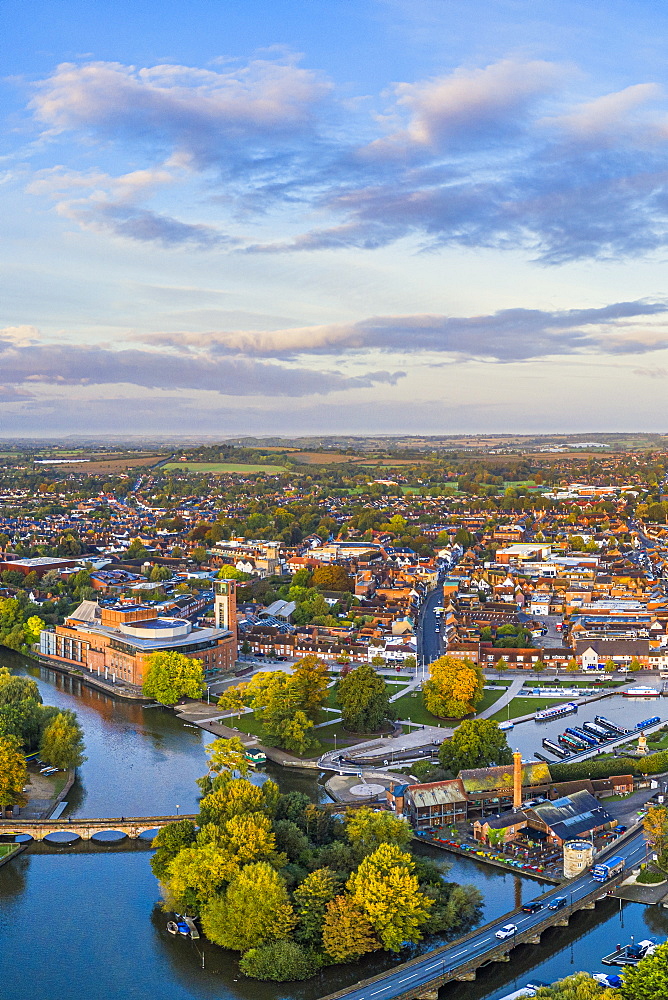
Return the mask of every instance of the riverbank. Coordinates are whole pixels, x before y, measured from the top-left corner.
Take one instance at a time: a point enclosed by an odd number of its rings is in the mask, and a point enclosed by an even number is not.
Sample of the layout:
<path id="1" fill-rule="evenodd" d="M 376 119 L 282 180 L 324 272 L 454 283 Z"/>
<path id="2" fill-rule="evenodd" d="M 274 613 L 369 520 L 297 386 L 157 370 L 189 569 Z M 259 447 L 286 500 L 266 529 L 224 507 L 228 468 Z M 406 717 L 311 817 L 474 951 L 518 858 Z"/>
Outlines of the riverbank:
<path id="1" fill-rule="evenodd" d="M 150 703 L 153 699 L 146 697 L 139 689 L 126 685 L 114 684 L 78 667 L 71 667 L 67 664 L 37 655 L 35 658 L 39 664 L 58 673 L 64 674 L 77 680 L 86 686 L 104 692 L 122 700 L 146 703 Z"/>
<path id="2" fill-rule="evenodd" d="M 13 844 L 0 844 L 0 867 L 8 863 L 28 848 L 28 844 L 19 843 L 21 844 L 11 843 Z"/>

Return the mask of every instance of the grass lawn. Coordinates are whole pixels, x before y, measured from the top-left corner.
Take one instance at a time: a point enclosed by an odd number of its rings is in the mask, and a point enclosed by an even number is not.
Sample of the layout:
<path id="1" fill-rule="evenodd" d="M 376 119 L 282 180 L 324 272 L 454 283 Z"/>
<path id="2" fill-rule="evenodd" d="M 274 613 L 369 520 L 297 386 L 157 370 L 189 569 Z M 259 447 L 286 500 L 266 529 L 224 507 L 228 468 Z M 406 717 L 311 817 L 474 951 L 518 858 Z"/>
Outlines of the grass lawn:
<path id="1" fill-rule="evenodd" d="M 491 716 L 492 721 L 500 722 L 532 714 L 539 710 L 561 703 L 562 699 L 556 698 L 542 698 L 534 697 L 532 698 L 516 698 L 512 700 L 508 706 Z"/>
<path id="2" fill-rule="evenodd" d="M 505 689 L 501 688 L 496 690 L 488 689 L 483 690 L 483 697 L 476 707 L 476 712 L 479 713 L 492 705 L 505 693 Z"/>
<path id="3" fill-rule="evenodd" d="M 445 723 L 431 714 L 425 707 L 423 702 L 422 693 L 417 691 L 404 695 L 392 703 L 398 714 L 398 719 L 405 719 L 420 724 L 435 726 L 443 726 Z"/>
<path id="4" fill-rule="evenodd" d="M 259 473 L 276 474 L 286 471 L 285 467 L 277 465 L 269 465 L 234 463 L 221 463 L 178 462 L 174 463 L 167 463 L 163 468 L 167 470 L 176 470 L 192 472 L 229 473 L 250 474 Z"/>

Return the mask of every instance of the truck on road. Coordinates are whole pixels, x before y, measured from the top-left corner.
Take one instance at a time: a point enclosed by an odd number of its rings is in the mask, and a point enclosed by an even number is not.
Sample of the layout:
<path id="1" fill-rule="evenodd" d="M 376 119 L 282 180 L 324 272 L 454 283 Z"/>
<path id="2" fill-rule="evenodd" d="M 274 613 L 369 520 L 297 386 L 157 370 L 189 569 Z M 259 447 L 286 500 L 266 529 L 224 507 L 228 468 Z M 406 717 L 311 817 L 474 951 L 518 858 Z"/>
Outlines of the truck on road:
<path id="1" fill-rule="evenodd" d="M 619 856 L 615 856 L 604 862 L 596 864 L 592 869 L 592 878 L 597 881 L 604 882 L 623 871 L 625 866 L 625 862 L 623 858 Z"/>

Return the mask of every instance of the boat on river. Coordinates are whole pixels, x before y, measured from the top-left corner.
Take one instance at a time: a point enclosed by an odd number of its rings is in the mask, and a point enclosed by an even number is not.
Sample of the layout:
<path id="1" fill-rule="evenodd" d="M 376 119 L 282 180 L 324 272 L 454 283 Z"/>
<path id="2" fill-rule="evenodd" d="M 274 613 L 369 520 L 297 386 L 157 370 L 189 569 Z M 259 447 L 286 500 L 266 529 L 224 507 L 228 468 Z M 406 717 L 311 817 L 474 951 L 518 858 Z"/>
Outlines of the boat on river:
<path id="1" fill-rule="evenodd" d="M 658 697 L 662 694 L 659 689 L 647 686 L 638 685 L 627 689 L 623 693 L 623 697 Z"/>
<path id="2" fill-rule="evenodd" d="M 534 714 L 534 720 L 539 722 L 542 721 L 549 721 L 567 715 L 577 713 L 577 703 L 571 702 L 549 707 L 539 711 Z"/>
<path id="3" fill-rule="evenodd" d="M 266 764 L 266 754 L 261 750 L 254 748 L 247 748 L 244 753 L 245 759 L 253 766 L 257 767 Z"/>
<path id="4" fill-rule="evenodd" d="M 657 942 L 653 939 L 644 939 L 635 944 L 632 937 L 630 944 L 616 947 L 615 951 L 606 956 L 601 959 L 602 964 L 620 966 L 637 965 L 641 959 L 654 953 L 657 947 Z"/>

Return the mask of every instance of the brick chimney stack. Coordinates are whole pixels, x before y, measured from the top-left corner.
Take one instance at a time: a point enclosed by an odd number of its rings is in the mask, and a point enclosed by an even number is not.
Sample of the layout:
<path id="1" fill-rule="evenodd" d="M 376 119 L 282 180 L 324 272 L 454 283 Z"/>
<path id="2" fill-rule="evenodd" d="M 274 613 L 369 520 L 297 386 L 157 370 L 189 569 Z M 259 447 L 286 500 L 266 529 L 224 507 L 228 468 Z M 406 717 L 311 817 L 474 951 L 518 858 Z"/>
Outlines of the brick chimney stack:
<path id="1" fill-rule="evenodd" d="M 522 802 L 522 754 L 518 751 L 513 752 L 513 761 L 514 765 L 513 770 L 513 806 L 514 810 L 520 810 Z"/>

